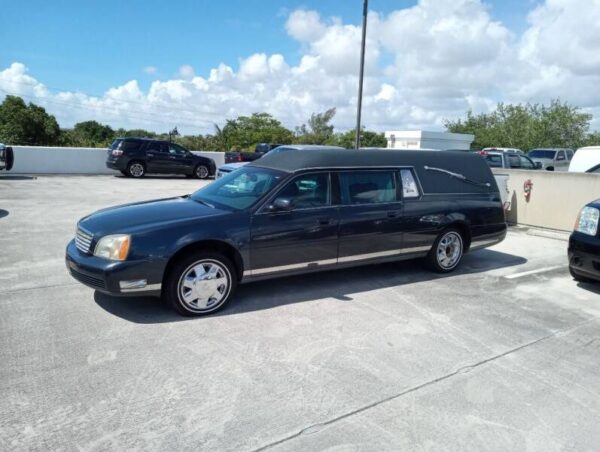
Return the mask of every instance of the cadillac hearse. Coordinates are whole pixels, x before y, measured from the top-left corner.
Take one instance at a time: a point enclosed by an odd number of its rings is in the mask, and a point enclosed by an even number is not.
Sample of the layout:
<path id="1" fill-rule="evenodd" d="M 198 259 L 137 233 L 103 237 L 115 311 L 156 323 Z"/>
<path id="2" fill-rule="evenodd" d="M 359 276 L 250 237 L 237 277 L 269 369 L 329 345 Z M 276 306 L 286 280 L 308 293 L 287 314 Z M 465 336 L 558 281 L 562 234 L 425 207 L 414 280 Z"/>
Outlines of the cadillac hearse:
<path id="1" fill-rule="evenodd" d="M 420 259 L 435 272 L 449 272 L 457 268 L 466 252 L 494 245 L 504 239 L 507 227 L 499 191 L 489 166 L 479 154 L 461 152 L 323 149 L 310 152 L 299 150 L 270 154 L 223 177 L 188 195 L 125 205 L 99 211 L 81 219 L 77 226 L 76 235 L 66 248 L 66 264 L 73 277 L 92 288 L 109 294 L 162 296 L 179 314 L 192 316 L 211 313 L 223 307 L 233 296 L 238 284 L 281 276 L 407 259 Z"/>

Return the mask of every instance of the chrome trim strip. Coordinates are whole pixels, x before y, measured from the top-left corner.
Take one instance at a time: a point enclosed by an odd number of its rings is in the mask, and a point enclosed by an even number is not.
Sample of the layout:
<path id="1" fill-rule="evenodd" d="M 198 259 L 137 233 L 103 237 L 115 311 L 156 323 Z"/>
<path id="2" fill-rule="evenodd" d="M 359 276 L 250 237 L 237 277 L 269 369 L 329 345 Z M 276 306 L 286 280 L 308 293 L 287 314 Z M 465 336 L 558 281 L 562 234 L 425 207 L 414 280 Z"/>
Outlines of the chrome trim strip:
<path id="1" fill-rule="evenodd" d="M 481 248 L 499 243 L 503 240 L 503 237 L 501 238 L 485 239 L 472 241 L 470 248 L 473 249 Z"/>
<path id="2" fill-rule="evenodd" d="M 365 260 L 380 257 L 387 257 L 391 256 L 408 254 L 429 251 L 431 248 L 431 246 L 417 246 L 419 247 L 406 248 L 402 249 L 390 250 L 380 252 L 370 253 L 355 255 L 340 257 L 338 259 L 338 263 L 350 262 L 354 261 Z"/>
<path id="3" fill-rule="evenodd" d="M 252 276 L 255 276 L 267 273 L 277 272 L 297 269 L 315 267 L 328 265 L 332 265 L 337 263 L 337 259 L 328 259 L 324 260 L 293 264 L 271 267 L 267 267 L 258 269 L 254 269 L 249 271 Z"/>
<path id="4" fill-rule="evenodd" d="M 156 291 L 161 290 L 162 283 L 158 283 L 156 284 L 146 285 L 145 287 L 141 288 L 121 288 L 120 292 L 125 293 L 139 292 Z"/>
<path id="5" fill-rule="evenodd" d="M 390 250 L 379 252 L 340 257 L 336 259 L 329 259 L 305 263 L 301 263 L 256 269 L 252 270 L 247 270 L 243 272 L 243 277 L 258 276 L 263 274 L 274 273 L 284 271 L 331 265 L 342 263 L 371 259 L 381 257 L 385 257 L 423 252 L 428 252 L 431 248 L 430 244 L 426 246 L 420 246 L 402 249 Z"/>

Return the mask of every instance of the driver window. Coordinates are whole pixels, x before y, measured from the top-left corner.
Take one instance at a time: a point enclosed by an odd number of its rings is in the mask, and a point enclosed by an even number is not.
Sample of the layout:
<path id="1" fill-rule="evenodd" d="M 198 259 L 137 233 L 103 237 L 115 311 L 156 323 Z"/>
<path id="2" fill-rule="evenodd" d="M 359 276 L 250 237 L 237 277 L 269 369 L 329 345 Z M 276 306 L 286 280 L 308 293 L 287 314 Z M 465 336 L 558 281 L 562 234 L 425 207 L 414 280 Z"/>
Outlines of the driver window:
<path id="1" fill-rule="evenodd" d="M 276 195 L 279 198 L 289 198 L 294 209 L 308 208 L 325 206 L 329 204 L 329 173 L 318 173 L 316 174 L 310 174 L 299 176 L 286 185 L 284 189 Z"/>
<path id="2" fill-rule="evenodd" d="M 521 156 L 520 155 L 521 163 L 521 167 L 525 169 L 534 169 L 535 167 L 533 163 L 528 158 Z"/>
<path id="3" fill-rule="evenodd" d="M 557 155 L 557 156 L 556 160 L 559 161 L 565 160 L 565 155 L 564 151 L 559 151 Z"/>
<path id="4" fill-rule="evenodd" d="M 185 151 L 180 147 L 174 144 L 169 144 L 169 153 L 172 155 L 184 156 L 185 155 Z"/>

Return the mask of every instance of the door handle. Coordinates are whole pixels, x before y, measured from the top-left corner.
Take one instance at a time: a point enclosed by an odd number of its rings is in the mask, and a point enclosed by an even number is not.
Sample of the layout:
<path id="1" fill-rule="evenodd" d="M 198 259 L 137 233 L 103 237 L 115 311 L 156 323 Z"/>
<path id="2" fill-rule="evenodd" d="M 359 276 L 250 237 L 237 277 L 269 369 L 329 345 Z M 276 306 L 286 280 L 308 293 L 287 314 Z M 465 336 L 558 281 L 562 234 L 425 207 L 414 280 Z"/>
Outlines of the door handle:
<path id="1" fill-rule="evenodd" d="M 331 221 L 331 219 L 330 218 L 320 218 L 317 220 L 319 225 L 324 225 L 322 226 L 329 225 Z"/>
<path id="2" fill-rule="evenodd" d="M 389 218 L 393 218 L 397 217 L 397 212 L 393 211 L 388 211 L 387 213 L 387 217 Z"/>
<path id="3" fill-rule="evenodd" d="M 154 154 L 149 153 L 148 152 L 147 157 L 154 157 Z"/>

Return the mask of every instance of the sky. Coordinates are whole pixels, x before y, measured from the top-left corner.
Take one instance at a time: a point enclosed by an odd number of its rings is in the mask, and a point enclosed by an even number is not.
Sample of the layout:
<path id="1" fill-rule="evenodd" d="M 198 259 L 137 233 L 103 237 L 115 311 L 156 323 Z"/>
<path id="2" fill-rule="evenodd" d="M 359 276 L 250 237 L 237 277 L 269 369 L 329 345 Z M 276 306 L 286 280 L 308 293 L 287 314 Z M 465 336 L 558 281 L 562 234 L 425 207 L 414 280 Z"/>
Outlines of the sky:
<path id="1" fill-rule="evenodd" d="M 56 116 L 62 127 L 70 127 L 76 122 L 93 119 L 117 128 L 147 128 L 161 133 L 177 126 L 182 133 L 209 133 L 228 118 L 266 110 L 290 128 L 303 124 L 312 113 L 336 107 L 335 126 L 340 130 L 352 129 L 356 112 L 362 0 L 278 0 L 114 1 L 0 1 L 3 21 L 0 30 L 0 100 L 10 93 L 40 105 Z M 464 116 L 465 111 L 488 112 L 499 102 L 547 102 L 557 97 L 595 115 L 593 128 L 600 129 L 600 0 L 370 0 L 363 119 L 365 127 L 379 131 L 405 129 L 443 130 L 444 120 Z"/>

